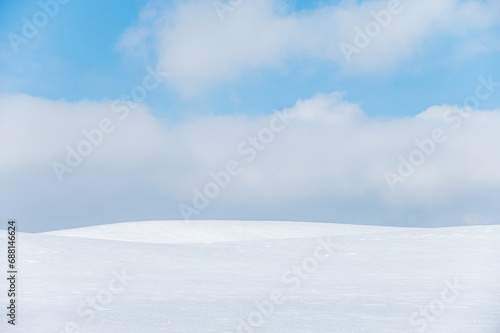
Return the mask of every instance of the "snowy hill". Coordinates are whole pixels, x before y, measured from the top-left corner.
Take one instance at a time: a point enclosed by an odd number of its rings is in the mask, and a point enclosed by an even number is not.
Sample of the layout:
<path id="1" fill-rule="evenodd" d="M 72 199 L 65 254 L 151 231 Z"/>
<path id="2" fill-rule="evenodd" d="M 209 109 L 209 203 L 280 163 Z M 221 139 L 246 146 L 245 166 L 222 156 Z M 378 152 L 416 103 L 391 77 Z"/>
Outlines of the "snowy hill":
<path id="1" fill-rule="evenodd" d="M 377 227 L 314 223 L 229 221 L 155 221 L 116 224 L 35 234 L 19 233 L 19 311 L 18 324 L 14 329 L 3 320 L 0 326 L 0 332 L 93 332 L 333 332 L 372 333 L 435 332 L 500 333 L 500 226 L 484 226 L 424 229 Z M 1 248 L 6 248 L 6 234 L 4 230 L 0 234 Z M 7 280 L 1 279 L 0 290 L 7 290 Z"/>
<path id="2" fill-rule="evenodd" d="M 371 226 L 318 223 L 259 221 L 145 221 L 103 225 L 93 227 L 70 229 L 45 233 L 50 235 L 65 236 L 150 243 L 209 243 L 233 241 L 281 239 L 312 237 L 316 237 L 389 231 L 396 229 L 389 227 L 377 227 Z"/>

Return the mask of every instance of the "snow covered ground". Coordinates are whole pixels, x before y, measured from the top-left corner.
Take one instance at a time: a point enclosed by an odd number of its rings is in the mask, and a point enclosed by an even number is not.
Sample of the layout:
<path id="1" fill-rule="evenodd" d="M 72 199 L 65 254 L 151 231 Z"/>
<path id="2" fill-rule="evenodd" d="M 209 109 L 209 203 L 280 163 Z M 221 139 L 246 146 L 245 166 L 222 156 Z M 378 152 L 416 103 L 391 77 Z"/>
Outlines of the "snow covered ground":
<path id="1" fill-rule="evenodd" d="M 190 332 L 339 332 L 358 333 L 407 332 L 500 333 L 500 226 L 482 226 L 433 229 L 399 228 L 290 222 L 207 221 L 156 221 L 117 224 L 36 234 L 18 233 L 19 269 L 18 325 L 7 325 L 5 314 L 0 326 L 0 332 L 93 332 Z M 1 278 L 0 287 L 3 303 L 6 299 L 7 281 Z M 6 249 L 6 234 L 4 230 L 0 234 L 1 248 Z"/>

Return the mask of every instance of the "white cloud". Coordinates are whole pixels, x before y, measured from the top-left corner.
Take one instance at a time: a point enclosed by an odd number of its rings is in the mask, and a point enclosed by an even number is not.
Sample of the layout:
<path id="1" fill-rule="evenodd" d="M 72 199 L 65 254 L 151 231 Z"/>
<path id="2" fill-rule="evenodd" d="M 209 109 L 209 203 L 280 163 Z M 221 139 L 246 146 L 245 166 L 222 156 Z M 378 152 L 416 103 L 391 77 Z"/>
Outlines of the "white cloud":
<path id="1" fill-rule="evenodd" d="M 426 225 L 471 223 L 469 217 L 474 215 L 474 224 L 494 220 L 498 214 L 497 205 L 500 192 L 500 134 L 500 111 L 475 111 L 455 129 L 459 109 L 452 106 L 435 106 L 418 116 L 385 120 L 365 116 L 358 105 L 345 101 L 339 92 L 299 101 L 286 111 L 296 117 L 250 164 L 237 150 L 239 144 L 268 125 L 272 116 L 229 116 L 207 117 L 168 127 L 152 116 L 144 106 L 138 107 L 130 118 L 122 121 L 112 110 L 112 102 L 76 102 L 53 101 L 22 95 L 0 97 L 0 181 L 3 185 L 0 201 L 24 223 L 44 223 L 39 228 L 31 226 L 32 230 L 133 220 L 179 218 L 178 203 L 191 203 L 194 187 L 201 188 L 210 178 L 208 173 L 222 170 L 231 159 L 239 161 L 243 170 L 201 214 L 198 218 L 275 219 L 314 220 L 336 222 Z M 64 163 L 67 145 L 73 147 L 83 139 L 82 130 L 95 128 L 103 118 L 110 118 L 116 127 L 71 174 L 66 174 L 64 183 L 59 183 L 50 164 L 55 160 Z M 400 155 L 406 158 L 417 148 L 415 140 L 428 140 L 436 128 L 441 128 L 448 137 L 448 141 L 436 145 L 435 152 L 392 192 L 383 176 L 386 171 L 397 173 Z M 442 116 L 452 110 L 447 119 Z"/>
<path id="2" fill-rule="evenodd" d="M 499 1 L 422 0 L 418 1 L 404 0 L 382 0 L 357 2 L 346 1 L 336 5 L 324 5 L 316 9 L 299 12 L 290 12 L 282 0 L 266 0 L 238 1 L 233 10 L 224 13 L 224 21 L 220 21 L 211 1 L 177 1 L 173 7 L 158 7 L 155 2 L 147 6 L 138 24 L 124 33 L 119 41 L 120 49 L 148 58 L 145 54 L 154 54 L 158 59 L 159 64 L 172 74 L 169 84 L 185 94 L 192 94 L 215 83 L 231 81 L 250 71 L 287 67 L 288 60 L 302 57 L 336 63 L 345 74 L 386 73 L 417 56 L 432 52 L 433 44 L 429 42 L 438 38 L 446 37 L 470 40 L 471 46 L 478 35 L 470 36 L 470 32 L 485 31 L 499 23 Z M 358 47 L 358 51 L 349 57 L 352 61 L 348 63 L 340 47 L 343 42 L 356 47 L 356 28 L 363 30 L 375 19 L 372 13 L 380 13 L 398 7 L 387 19 L 388 23 L 375 37 L 371 38 L 368 46 Z M 394 7 L 390 4 L 395 1 L 401 5 Z M 467 49 L 468 54 L 475 54 Z"/>

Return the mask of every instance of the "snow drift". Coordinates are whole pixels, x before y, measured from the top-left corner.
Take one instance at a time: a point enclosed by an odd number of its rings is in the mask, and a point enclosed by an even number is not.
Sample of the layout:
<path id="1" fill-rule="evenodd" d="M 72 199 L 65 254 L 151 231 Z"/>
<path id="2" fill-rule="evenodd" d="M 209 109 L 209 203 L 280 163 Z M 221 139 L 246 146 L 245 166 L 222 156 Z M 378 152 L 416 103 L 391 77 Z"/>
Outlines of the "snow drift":
<path id="1" fill-rule="evenodd" d="M 0 332 L 104 332 L 375 332 L 457 332 L 498 333 L 500 329 L 500 267 L 498 263 L 500 248 L 500 226 L 483 226 L 430 229 L 393 228 L 314 223 L 227 221 L 156 221 L 117 224 L 36 234 L 18 233 L 19 270 L 18 323 L 14 328 L 4 319 L 0 325 Z M 5 249 L 6 233 L 1 232 L 0 241 Z M 7 282 L 2 278 L 0 289 L 6 290 Z"/>

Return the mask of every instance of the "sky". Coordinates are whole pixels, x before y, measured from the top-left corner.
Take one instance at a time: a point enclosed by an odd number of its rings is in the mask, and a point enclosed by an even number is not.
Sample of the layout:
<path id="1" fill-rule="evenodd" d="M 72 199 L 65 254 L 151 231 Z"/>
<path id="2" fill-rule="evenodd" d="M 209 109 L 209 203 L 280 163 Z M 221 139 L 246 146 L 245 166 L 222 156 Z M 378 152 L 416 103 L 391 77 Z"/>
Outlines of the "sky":
<path id="1" fill-rule="evenodd" d="M 0 219 L 17 218 L 27 231 L 33 232 L 138 220 L 195 219 L 290 220 L 404 226 L 441 226 L 497 223 L 500 212 L 496 207 L 500 193 L 498 129 L 500 122 L 500 2 L 491 0 L 288 1 L 284 0 L 223 1 L 69 0 L 15 1 L 0 0 L 0 185 Z"/>

